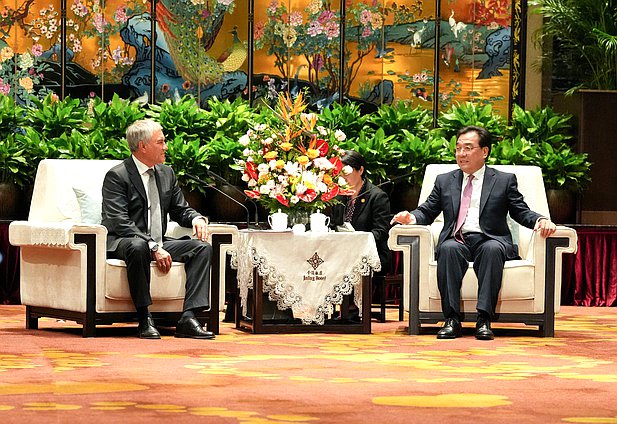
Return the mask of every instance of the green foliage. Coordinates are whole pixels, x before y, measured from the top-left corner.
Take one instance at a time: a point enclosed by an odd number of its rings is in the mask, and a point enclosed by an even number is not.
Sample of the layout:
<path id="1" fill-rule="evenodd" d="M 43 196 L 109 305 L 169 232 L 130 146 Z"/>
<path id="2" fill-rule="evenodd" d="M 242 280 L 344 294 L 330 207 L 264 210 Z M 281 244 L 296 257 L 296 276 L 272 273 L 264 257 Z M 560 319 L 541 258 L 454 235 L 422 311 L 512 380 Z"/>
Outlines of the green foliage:
<path id="1" fill-rule="evenodd" d="M 439 130 L 444 137 L 449 140 L 456 136 L 457 132 L 464 127 L 471 125 L 483 127 L 489 131 L 495 138 L 499 138 L 505 132 L 505 120 L 500 116 L 493 113 L 492 106 L 489 104 L 483 106 L 468 102 L 454 105 L 449 109 L 440 115 L 438 119 Z"/>
<path id="2" fill-rule="evenodd" d="M 251 108 L 246 100 L 238 98 L 231 102 L 227 99 L 223 100 L 219 100 L 216 98 L 210 98 L 207 103 L 208 110 L 207 117 L 209 132 L 207 137 L 213 139 L 222 136 L 237 139 L 245 133 L 256 119 L 257 115 L 255 111 Z"/>
<path id="3" fill-rule="evenodd" d="M 392 152 L 394 169 L 391 172 L 390 177 L 395 178 L 398 176 L 413 172 L 413 175 L 406 180 L 415 185 L 421 185 L 427 165 L 433 163 L 440 163 L 442 160 L 442 151 L 445 141 L 440 135 L 433 134 L 420 137 L 404 129 L 402 129 L 402 139 L 393 142 L 391 148 Z"/>
<path id="4" fill-rule="evenodd" d="M 557 41 L 566 50 L 571 52 L 573 57 L 581 59 L 576 63 L 571 65 L 577 70 L 581 83 L 567 91 L 571 93 L 579 88 L 586 88 L 608 90 L 617 90 L 617 2 L 613 0 L 531 0 L 530 5 L 536 6 L 532 11 L 545 17 L 543 24 L 535 35 L 539 45 L 549 42 Z M 546 55 L 543 60 L 551 60 Z"/>
<path id="5" fill-rule="evenodd" d="M 588 156 L 586 153 L 577 153 L 573 151 L 571 147 L 567 145 L 563 145 L 559 147 L 554 147 L 546 141 L 536 146 L 534 165 L 539 166 L 542 170 L 544 181 L 547 188 L 558 189 L 566 189 L 572 191 L 578 192 L 582 191 L 591 180 L 589 171 L 592 164 L 587 160 Z"/>
<path id="6" fill-rule="evenodd" d="M 361 113 L 359 105 L 354 103 L 345 103 L 343 104 L 335 103 L 328 108 L 324 108 L 318 117 L 318 124 L 333 131 L 340 130 L 346 134 L 348 141 L 352 141 L 361 137 L 361 133 L 367 123 L 369 116 Z"/>
<path id="7" fill-rule="evenodd" d="M 45 138 L 50 139 L 59 137 L 63 134 L 70 135 L 73 130 L 79 128 L 83 128 L 83 124 L 88 118 L 86 114 L 86 109 L 80 104 L 80 100 L 68 97 L 63 100 L 59 100 L 55 94 L 51 93 L 42 100 L 38 99 L 33 99 L 34 107 L 27 108 L 27 117 L 28 125 L 40 132 Z"/>
<path id="8" fill-rule="evenodd" d="M 341 148 L 355 150 L 363 156 L 367 163 L 367 168 L 366 172 L 372 181 L 377 184 L 388 180 L 392 172 L 395 161 L 394 153 L 392 149 L 392 143 L 394 136 L 386 136 L 382 128 L 373 133 L 361 132 L 359 137 L 355 140 L 348 139 L 340 143 Z"/>
<path id="9" fill-rule="evenodd" d="M 194 97 L 186 95 L 177 102 L 169 98 L 159 105 L 154 104 L 150 105 L 147 112 L 147 116 L 159 122 L 163 128 L 163 133 L 167 139 L 173 139 L 177 136 L 181 136 L 186 140 L 206 140 L 211 133 L 211 124 L 207 112 L 200 108 Z"/>
<path id="10" fill-rule="evenodd" d="M 224 135 L 218 135 L 205 145 L 205 159 L 208 169 L 223 177 L 226 180 L 233 184 L 239 184 L 241 173 L 237 171 L 242 168 L 235 166 L 235 160 L 241 159 L 243 149 L 242 145 L 238 142 L 237 138 L 231 138 Z"/>
<path id="11" fill-rule="evenodd" d="M 520 165 L 529 165 L 533 164 L 536 152 L 532 143 L 524 137 L 518 135 L 512 139 L 504 139 L 493 144 L 490 155 L 487 160 L 487 164 L 492 165 L 509 165 L 513 164 Z"/>
<path id="12" fill-rule="evenodd" d="M 205 145 L 201 145 L 198 139 L 185 139 L 184 135 L 180 134 L 167 139 L 168 152 L 167 150 L 167 164 L 171 166 L 175 172 L 180 186 L 190 191 L 199 191 L 205 194 L 205 187 L 202 185 L 186 177 L 187 173 L 203 179 L 206 175 L 206 164 L 207 154 Z"/>
<path id="13" fill-rule="evenodd" d="M 394 135 L 398 141 L 404 137 L 402 130 L 407 130 L 413 134 L 420 136 L 426 135 L 432 123 L 432 119 L 428 110 L 419 106 L 414 109 L 404 102 L 400 101 L 393 105 L 384 104 L 378 109 L 376 113 L 369 115 L 368 122 L 374 129 L 381 128 L 387 136 Z"/>
<path id="14" fill-rule="evenodd" d="M 0 139 L 0 182 L 12 182 L 19 186 L 23 186 L 28 183 L 28 175 L 30 166 L 27 161 L 27 157 L 25 151 L 25 146 L 20 142 L 15 133 L 13 133 Z"/>
<path id="15" fill-rule="evenodd" d="M 516 104 L 512 114 L 511 123 L 506 132 L 513 138 L 519 136 L 524 138 L 532 144 L 537 144 L 545 141 L 555 147 L 558 147 L 572 139 L 572 129 L 571 120 L 572 116 L 556 113 L 550 107 L 540 108 L 528 112 Z"/>
<path id="16" fill-rule="evenodd" d="M 120 141 L 125 144 L 126 130 L 132 123 L 138 120 L 143 119 L 146 113 L 137 102 L 120 98 L 116 93 L 110 102 L 105 102 L 99 98 L 92 99 L 88 106 L 88 113 L 90 118 L 87 124 L 91 131 L 99 133 L 103 138 L 108 140 L 112 143 L 118 144 Z"/>

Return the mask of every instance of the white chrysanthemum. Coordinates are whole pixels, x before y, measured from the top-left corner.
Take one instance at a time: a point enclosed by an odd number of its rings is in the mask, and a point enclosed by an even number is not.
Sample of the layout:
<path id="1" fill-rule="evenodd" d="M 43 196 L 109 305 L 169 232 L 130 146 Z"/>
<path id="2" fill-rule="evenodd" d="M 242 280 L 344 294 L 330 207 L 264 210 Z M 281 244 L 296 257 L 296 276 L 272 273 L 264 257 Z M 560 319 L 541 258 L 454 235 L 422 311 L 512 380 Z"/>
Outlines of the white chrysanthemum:
<path id="1" fill-rule="evenodd" d="M 299 202 L 299 200 L 300 200 L 298 196 L 294 195 L 292 197 L 291 195 L 290 202 L 291 204 L 295 204 Z"/>
<path id="2" fill-rule="evenodd" d="M 270 168 L 269 168 L 268 164 L 264 163 L 262 163 L 258 165 L 257 170 L 261 173 L 268 173 Z"/>
<path id="3" fill-rule="evenodd" d="M 249 145 L 250 141 L 250 137 L 248 133 L 240 137 L 239 142 L 241 145 L 245 147 Z"/>
<path id="4" fill-rule="evenodd" d="M 328 130 L 325 127 L 321 126 L 317 126 L 316 128 L 318 131 L 322 136 L 326 136 L 328 134 Z"/>
<path id="5" fill-rule="evenodd" d="M 345 133 L 342 130 L 338 129 L 337 129 L 334 134 L 335 137 L 338 142 L 343 141 L 347 138 Z"/>
<path id="6" fill-rule="evenodd" d="M 270 160 L 268 164 L 270 170 L 272 170 L 276 169 L 277 163 L 277 161 L 275 160 Z"/>
<path id="7" fill-rule="evenodd" d="M 345 175 L 348 175 L 352 173 L 353 172 L 353 168 L 349 165 L 345 165 L 342 169 L 342 173 Z"/>
<path id="8" fill-rule="evenodd" d="M 271 137 L 267 137 L 266 139 L 262 140 L 262 144 L 267 145 L 268 145 L 272 144 L 273 140 Z"/>
<path id="9" fill-rule="evenodd" d="M 307 189 L 307 187 L 303 184 L 301 183 L 296 185 L 296 195 L 301 195 L 305 193 Z"/>
<path id="10" fill-rule="evenodd" d="M 250 187 L 255 187 L 257 185 L 257 181 L 254 179 L 250 179 L 247 184 Z"/>
<path id="11" fill-rule="evenodd" d="M 270 193 L 271 189 L 271 187 L 266 184 L 259 186 L 259 190 L 260 194 L 264 194 L 266 195 Z"/>
<path id="12" fill-rule="evenodd" d="M 328 191 L 328 187 L 324 182 L 320 182 L 317 184 L 317 188 L 318 192 L 323 193 L 327 192 Z"/>
<path id="13" fill-rule="evenodd" d="M 327 159 L 323 157 L 320 157 L 313 160 L 314 165 L 318 168 L 323 170 L 327 170 L 332 169 L 334 165 Z"/>
<path id="14" fill-rule="evenodd" d="M 347 182 L 343 176 L 339 176 L 337 183 L 339 186 L 343 186 L 347 184 Z"/>
<path id="15" fill-rule="evenodd" d="M 288 174 L 292 176 L 299 176 L 299 164 L 297 163 L 291 162 L 287 162 L 284 167 L 285 172 Z"/>
<path id="16" fill-rule="evenodd" d="M 241 178 L 243 180 L 241 181 L 247 182 L 251 179 L 250 178 L 247 174 L 243 174 Z"/>

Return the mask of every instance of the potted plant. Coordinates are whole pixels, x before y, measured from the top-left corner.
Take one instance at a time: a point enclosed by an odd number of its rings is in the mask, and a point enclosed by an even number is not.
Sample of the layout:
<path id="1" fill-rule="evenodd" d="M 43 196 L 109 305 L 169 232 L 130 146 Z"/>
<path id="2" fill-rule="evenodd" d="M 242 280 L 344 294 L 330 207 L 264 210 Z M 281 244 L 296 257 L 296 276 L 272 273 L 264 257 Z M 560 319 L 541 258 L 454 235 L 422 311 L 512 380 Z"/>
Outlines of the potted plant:
<path id="1" fill-rule="evenodd" d="M 29 181 L 29 176 L 32 175 L 31 166 L 27 160 L 27 150 L 22 138 L 17 137 L 24 123 L 25 110 L 15 103 L 12 96 L 1 94 L 0 99 L 0 219 L 11 219 L 16 217 L 20 203 L 22 189 Z"/>
<path id="2" fill-rule="evenodd" d="M 617 23 L 615 19 L 615 0 L 531 0 L 530 5 L 535 6 L 535 12 L 545 17 L 543 24 L 536 34 L 538 44 L 551 47 L 542 57 L 543 63 L 551 63 L 554 49 L 559 52 L 562 65 L 557 70 L 567 68 L 570 72 L 567 83 L 562 87 L 566 95 L 553 93 L 553 104 L 558 110 L 567 111 L 575 115 L 578 121 L 577 150 L 586 152 L 594 165 L 591 171 L 591 182 L 581 197 L 581 218 L 583 222 L 593 224 L 617 224 L 617 197 L 605 195 L 605 182 L 617 180 L 617 151 L 612 148 L 614 135 L 617 131 L 617 122 L 614 118 L 614 112 L 617 108 Z"/>

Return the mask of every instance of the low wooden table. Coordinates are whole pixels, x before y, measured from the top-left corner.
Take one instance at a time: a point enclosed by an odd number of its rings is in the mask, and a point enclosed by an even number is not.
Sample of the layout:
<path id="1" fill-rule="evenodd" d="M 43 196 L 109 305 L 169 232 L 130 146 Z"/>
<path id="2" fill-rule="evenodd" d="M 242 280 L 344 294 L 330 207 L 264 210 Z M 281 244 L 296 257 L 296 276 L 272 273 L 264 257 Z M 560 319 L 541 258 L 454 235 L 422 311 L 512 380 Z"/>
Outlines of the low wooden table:
<path id="1" fill-rule="evenodd" d="M 263 231 L 241 231 L 237 250 L 231 262 L 238 270 L 239 295 L 236 304 L 236 328 L 258 333 L 288 333 L 293 332 L 354 333 L 370 334 L 371 330 L 371 274 L 380 268 L 379 258 L 372 234 L 363 232 L 322 234 Z M 264 294 L 277 303 L 278 310 L 292 309 L 294 316 L 286 320 L 264 320 Z M 360 321 L 350 320 L 350 307 L 353 303 L 358 305 Z"/>

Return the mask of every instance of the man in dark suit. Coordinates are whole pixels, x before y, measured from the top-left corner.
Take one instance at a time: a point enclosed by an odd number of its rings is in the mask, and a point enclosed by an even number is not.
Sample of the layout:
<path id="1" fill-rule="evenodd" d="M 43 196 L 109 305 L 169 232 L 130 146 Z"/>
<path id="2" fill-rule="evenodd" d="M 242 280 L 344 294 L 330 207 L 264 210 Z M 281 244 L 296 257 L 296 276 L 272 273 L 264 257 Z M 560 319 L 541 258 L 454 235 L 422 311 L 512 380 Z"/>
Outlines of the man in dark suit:
<path id="1" fill-rule="evenodd" d="M 463 278 L 471 260 L 478 279 L 478 290 L 476 338 L 482 340 L 490 340 L 494 338 L 490 322 L 494 314 L 502 279 L 505 261 L 518 258 L 518 249 L 514 244 L 506 220 L 508 212 L 517 223 L 540 232 L 540 236 L 547 237 L 555 232 L 556 226 L 548 219 L 529 209 L 517 187 L 517 176 L 485 166 L 485 161 L 490 153 L 492 141 L 491 134 L 484 128 L 470 126 L 459 130 L 456 146 L 456 159 L 460 169 L 440 175 L 436 179 L 433 190 L 425 202 L 412 212 L 405 211 L 397 213 L 391 223 L 428 225 L 436 219 L 441 211 L 444 215 L 444 226 L 439 238 L 436 249 L 438 285 L 445 322 L 437 335 L 437 339 L 449 339 L 461 336 L 460 290 Z"/>
<path id="2" fill-rule="evenodd" d="M 103 182 L 102 224 L 108 229 L 107 246 L 108 257 L 121 259 L 126 262 L 128 280 L 132 299 L 136 308 L 139 322 L 138 337 L 149 339 L 159 339 L 160 335 L 148 310 L 152 301 L 150 293 L 150 261 L 155 261 L 159 270 L 165 274 L 169 271 L 174 260 L 185 263 L 186 279 L 183 313 L 176 327 L 175 337 L 214 339 L 214 334 L 204 329 L 196 318 L 196 313 L 209 308 L 210 270 L 212 247 L 206 241 L 208 229 L 207 219 L 188 206 L 179 187 L 173 170 L 164 164 L 167 147 L 161 126 L 152 120 L 142 120 L 134 123 L 127 129 L 127 141 L 132 155 L 107 173 Z M 163 236 L 166 231 L 168 215 L 181 226 L 192 228 L 195 238 L 173 239 Z"/>

